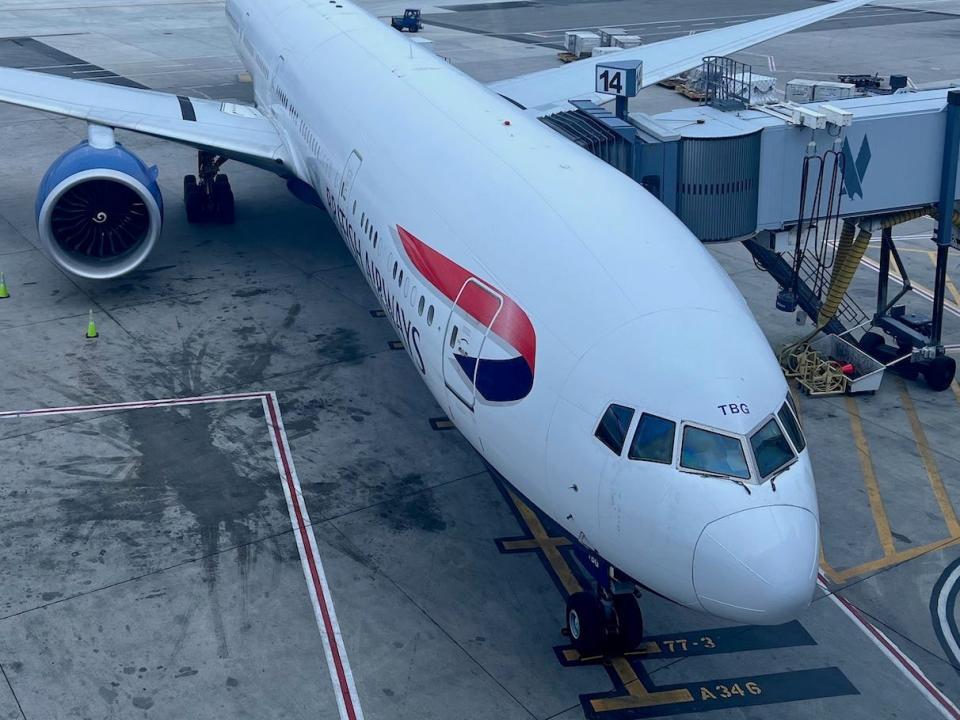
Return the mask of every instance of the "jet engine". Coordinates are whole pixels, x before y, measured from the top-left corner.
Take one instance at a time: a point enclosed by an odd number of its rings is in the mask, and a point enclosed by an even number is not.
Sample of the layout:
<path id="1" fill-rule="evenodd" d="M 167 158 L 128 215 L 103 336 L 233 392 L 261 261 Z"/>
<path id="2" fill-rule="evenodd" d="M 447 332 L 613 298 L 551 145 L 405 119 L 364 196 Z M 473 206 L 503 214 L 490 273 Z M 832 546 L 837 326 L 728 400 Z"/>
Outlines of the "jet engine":
<path id="1" fill-rule="evenodd" d="M 163 217 L 163 200 L 157 181 L 157 167 L 149 168 L 134 154 L 115 141 L 112 129 L 91 125 L 88 139 L 61 155 L 48 170 L 40 186 L 36 204 L 39 237 L 43 247 L 56 263 L 72 274 L 91 279 L 111 279 L 132 271 L 146 259 L 160 235 Z"/>

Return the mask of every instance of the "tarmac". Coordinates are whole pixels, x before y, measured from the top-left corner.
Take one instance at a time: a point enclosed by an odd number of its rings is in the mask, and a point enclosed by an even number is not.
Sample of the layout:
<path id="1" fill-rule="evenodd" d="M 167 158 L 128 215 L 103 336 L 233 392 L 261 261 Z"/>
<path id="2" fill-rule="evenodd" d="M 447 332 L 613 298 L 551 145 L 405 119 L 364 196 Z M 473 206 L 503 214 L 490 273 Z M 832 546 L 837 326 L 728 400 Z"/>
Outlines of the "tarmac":
<path id="1" fill-rule="evenodd" d="M 48 718 L 341 718 L 408 720 L 707 718 L 960 718 L 960 659 L 957 599 L 960 576 L 960 445 L 960 386 L 939 394 L 890 374 L 874 397 L 798 398 L 817 476 L 822 526 L 822 586 L 813 604 L 797 621 L 774 628 L 735 627 L 645 594 L 646 645 L 621 658 L 580 658 L 562 634 L 564 597 L 584 582 L 557 527 L 510 492 L 450 425 L 420 380 L 326 214 L 298 202 L 274 176 L 231 163 L 227 167 L 238 203 L 235 227 L 188 226 L 182 206 L 181 177 L 196 167 L 193 150 L 124 132 L 122 142 L 159 169 L 167 210 L 163 239 L 141 270 L 111 283 L 76 280 L 57 269 L 37 248 L 33 202 L 40 177 L 56 156 L 86 135 L 82 123 L 0 106 L 0 265 L 12 297 L 0 301 L 0 706 L 0 720 Z M 249 100 L 252 92 L 229 42 L 221 3 L 90 0 L 81 6 L 52 0 L 0 3 L 0 64 L 207 97 Z M 678 34 L 725 24 L 730 17 L 794 10 L 801 2 L 705 3 L 542 1 L 426 6 L 424 37 L 453 64 L 483 81 L 557 65 L 555 36 L 562 28 L 636 24 Z M 737 56 L 773 70 L 779 80 L 852 72 L 906 73 L 918 83 L 960 76 L 957 3 L 905 3 L 871 8 Z M 711 249 L 736 282 L 775 348 L 810 331 L 774 308 L 776 285 L 737 244 Z M 931 222 L 918 220 L 896 232 L 914 286 L 932 287 Z M 960 343 L 960 254 L 952 253 L 946 343 Z M 871 247 L 851 294 L 868 312 L 875 301 L 877 250 Z M 632 104 L 653 113 L 689 102 L 672 91 L 651 87 Z M 403 10 L 402 3 L 369 2 L 379 16 Z M 930 312 L 922 291 L 907 297 L 912 309 Z M 91 308 L 100 337 L 83 338 Z"/>

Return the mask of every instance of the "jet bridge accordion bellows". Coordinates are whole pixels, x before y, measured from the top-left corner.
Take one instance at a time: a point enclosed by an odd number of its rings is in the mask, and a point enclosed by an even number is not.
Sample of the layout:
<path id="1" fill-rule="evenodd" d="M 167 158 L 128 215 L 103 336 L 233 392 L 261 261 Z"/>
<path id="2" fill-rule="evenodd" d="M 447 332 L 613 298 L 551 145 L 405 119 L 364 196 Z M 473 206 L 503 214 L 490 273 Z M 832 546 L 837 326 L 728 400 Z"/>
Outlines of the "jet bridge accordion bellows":
<path id="1" fill-rule="evenodd" d="M 677 215 L 700 240 L 706 242 L 725 241 L 751 235 L 756 232 L 759 183 L 761 132 L 756 132 L 741 136 L 710 138 L 683 138 L 679 144 L 679 171 L 677 181 Z"/>

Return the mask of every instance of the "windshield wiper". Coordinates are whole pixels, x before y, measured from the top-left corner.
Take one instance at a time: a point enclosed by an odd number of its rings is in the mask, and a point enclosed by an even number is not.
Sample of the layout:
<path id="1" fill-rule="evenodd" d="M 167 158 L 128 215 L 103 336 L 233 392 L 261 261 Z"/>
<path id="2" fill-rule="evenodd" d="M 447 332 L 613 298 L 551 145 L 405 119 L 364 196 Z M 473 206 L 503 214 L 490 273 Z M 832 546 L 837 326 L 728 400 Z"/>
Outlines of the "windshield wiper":
<path id="1" fill-rule="evenodd" d="M 733 477 L 727 476 L 727 480 L 728 479 L 737 484 L 741 486 L 746 491 L 748 495 L 752 495 L 751 491 L 745 482 L 739 479 Z"/>

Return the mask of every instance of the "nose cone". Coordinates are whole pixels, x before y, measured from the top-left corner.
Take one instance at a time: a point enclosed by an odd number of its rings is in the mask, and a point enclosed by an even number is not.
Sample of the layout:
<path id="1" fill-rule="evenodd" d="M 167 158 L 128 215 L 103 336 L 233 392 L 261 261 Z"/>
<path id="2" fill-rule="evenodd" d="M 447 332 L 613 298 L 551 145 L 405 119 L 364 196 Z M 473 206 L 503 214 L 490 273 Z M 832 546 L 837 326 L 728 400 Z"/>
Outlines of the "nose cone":
<path id="1" fill-rule="evenodd" d="M 783 505 L 743 510 L 708 524 L 699 538 L 694 555 L 693 578 L 696 594 L 704 610 L 711 614 L 738 622 L 754 624 L 776 624 L 792 620 L 811 603 L 816 583 L 819 552 L 819 536 L 818 521 L 814 514 L 803 508 Z"/>

